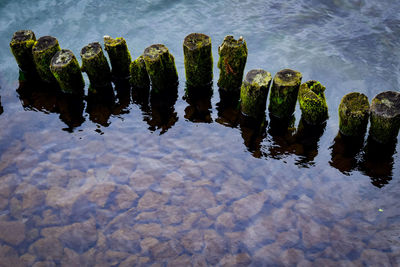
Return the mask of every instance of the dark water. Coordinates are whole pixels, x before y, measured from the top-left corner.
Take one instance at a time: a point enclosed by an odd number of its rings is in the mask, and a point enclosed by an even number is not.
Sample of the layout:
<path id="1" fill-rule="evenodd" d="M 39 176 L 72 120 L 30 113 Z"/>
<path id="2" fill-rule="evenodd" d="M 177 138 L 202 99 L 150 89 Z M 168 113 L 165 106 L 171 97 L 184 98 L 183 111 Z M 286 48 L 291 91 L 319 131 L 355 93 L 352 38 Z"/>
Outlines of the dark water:
<path id="1" fill-rule="evenodd" d="M 343 95 L 352 91 L 362 92 L 371 99 L 381 91 L 400 89 L 400 7 L 397 1 L 140 1 L 15 1 L 1 0 L 0 5 L 0 97 L 0 266 L 134 266 L 242 265 L 263 266 L 400 266 L 399 143 L 380 148 L 366 138 L 358 142 L 344 140 L 338 136 L 338 105 Z M 9 50 L 12 33 L 20 29 L 32 29 L 37 36 L 50 35 L 57 37 L 62 48 L 71 49 L 78 57 L 82 46 L 94 41 L 102 42 L 103 35 L 124 36 L 134 59 L 152 43 L 164 43 L 175 57 L 180 83 L 177 94 L 166 101 L 131 95 L 129 85 L 115 84 L 115 97 L 102 102 L 92 98 L 70 99 L 61 96 L 54 90 L 19 80 L 18 68 Z M 255 68 L 264 68 L 273 74 L 286 67 L 303 72 L 303 81 L 314 79 L 326 85 L 330 119 L 321 127 L 309 128 L 302 124 L 298 105 L 292 127 L 282 130 L 268 118 L 264 127 L 250 127 L 237 111 L 221 104 L 217 86 L 217 48 L 227 34 L 245 37 L 249 53 L 245 72 Z M 184 37 L 191 32 L 202 32 L 212 37 L 214 60 L 214 93 L 211 99 L 196 101 L 183 99 L 185 84 L 182 45 Z"/>

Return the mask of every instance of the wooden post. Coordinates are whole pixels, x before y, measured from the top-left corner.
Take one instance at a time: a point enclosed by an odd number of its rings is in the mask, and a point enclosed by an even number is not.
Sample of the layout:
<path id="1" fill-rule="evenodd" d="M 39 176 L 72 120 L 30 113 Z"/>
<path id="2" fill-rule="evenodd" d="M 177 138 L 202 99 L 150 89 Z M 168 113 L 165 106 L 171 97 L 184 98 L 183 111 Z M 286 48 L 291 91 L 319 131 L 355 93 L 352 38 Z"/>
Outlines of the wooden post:
<path id="1" fill-rule="evenodd" d="M 264 70 L 259 69 L 255 69 L 248 72 L 245 79 L 242 84 L 241 89 L 240 97 L 241 101 L 241 111 L 246 115 L 255 118 L 265 117 L 266 102 L 270 85 L 272 78 L 270 73 Z"/>
<path id="2" fill-rule="evenodd" d="M 204 34 L 200 33 L 192 33 L 185 37 L 183 44 L 184 58 L 187 91 L 191 91 L 192 90 L 197 91 L 202 89 L 209 88 L 209 86 L 212 82 L 213 78 L 213 61 L 211 39 L 210 37 Z"/>
<path id="3" fill-rule="evenodd" d="M 328 108 L 324 92 L 326 88 L 321 83 L 317 81 L 311 80 L 301 85 L 299 90 L 298 97 L 299 102 L 303 120 L 307 123 L 311 125 L 318 125 L 324 122 L 328 117 Z"/>
<path id="4" fill-rule="evenodd" d="M 107 51 L 110 61 L 112 69 L 112 73 L 116 78 L 121 79 L 125 79 L 129 77 L 129 67 L 132 60 L 125 40 L 122 36 L 114 39 L 109 36 L 104 36 L 104 40 L 105 50 Z"/>
<path id="5" fill-rule="evenodd" d="M 268 107 L 270 114 L 278 118 L 290 118 L 294 112 L 297 99 L 298 95 L 298 91 L 301 83 L 302 75 L 300 72 L 293 70 L 289 69 L 285 69 L 280 71 L 275 75 L 271 89 L 269 107 Z"/>
<path id="6" fill-rule="evenodd" d="M 35 72 L 35 66 L 33 58 L 32 48 L 36 40 L 34 32 L 30 30 L 21 30 L 14 33 L 10 45 L 11 51 L 13 54 L 19 67 L 22 71 L 29 72 Z"/>
<path id="7" fill-rule="evenodd" d="M 397 137 L 399 131 L 400 125 L 400 93 L 392 91 L 387 91 L 379 94 L 372 99 L 371 110 L 371 115 L 370 119 L 371 123 L 369 135 L 373 139 L 379 143 L 384 144 L 390 143 L 392 141 Z"/>
<path id="8" fill-rule="evenodd" d="M 45 82 L 50 83 L 56 82 L 55 78 L 50 70 L 50 64 L 53 57 L 57 52 L 61 50 L 58 41 L 55 37 L 49 36 L 43 36 L 38 39 L 35 43 L 33 47 L 33 57 L 39 77 Z"/>
<path id="9" fill-rule="evenodd" d="M 139 89 L 143 90 L 144 89 L 148 90 L 150 85 L 150 82 L 145 63 L 143 54 L 135 60 L 130 64 L 130 82 L 133 88 L 135 89 Z"/>
<path id="10" fill-rule="evenodd" d="M 233 36 L 229 35 L 224 38 L 223 43 L 219 46 L 218 50 L 219 56 L 218 67 L 220 70 L 220 77 L 219 75 L 218 85 L 222 90 L 227 91 L 234 95 L 234 97 L 238 99 L 240 94 L 240 88 L 242 83 L 243 75 L 248 53 L 246 41 L 241 37 L 236 41 Z"/>
<path id="11" fill-rule="evenodd" d="M 152 91 L 156 93 L 162 91 L 164 91 L 172 87 L 176 87 L 178 80 L 178 76 L 175 64 L 174 58 L 169 52 L 168 48 L 161 44 L 155 44 L 148 47 L 144 50 L 144 59 L 146 67 L 147 72 L 150 78 L 152 86 Z"/>
<path id="12" fill-rule="evenodd" d="M 346 94 L 342 99 L 339 106 L 339 132 L 345 136 L 353 136 L 351 137 L 361 136 L 363 137 L 366 131 L 369 117 L 370 107 L 368 99 L 366 95 L 356 92 L 351 92 L 353 93 Z"/>
<path id="13" fill-rule="evenodd" d="M 111 84 L 111 75 L 110 68 L 101 46 L 99 42 L 93 42 L 83 47 L 80 54 L 82 59 L 82 71 L 87 73 L 91 86 L 91 87 L 96 88 L 108 88 Z"/>
<path id="14" fill-rule="evenodd" d="M 51 61 L 50 67 L 51 71 L 59 84 L 61 89 L 64 93 L 75 94 L 83 94 L 84 82 L 80 67 L 78 62 L 72 51 L 63 49 L 57 52 L 53 57 Z"/>

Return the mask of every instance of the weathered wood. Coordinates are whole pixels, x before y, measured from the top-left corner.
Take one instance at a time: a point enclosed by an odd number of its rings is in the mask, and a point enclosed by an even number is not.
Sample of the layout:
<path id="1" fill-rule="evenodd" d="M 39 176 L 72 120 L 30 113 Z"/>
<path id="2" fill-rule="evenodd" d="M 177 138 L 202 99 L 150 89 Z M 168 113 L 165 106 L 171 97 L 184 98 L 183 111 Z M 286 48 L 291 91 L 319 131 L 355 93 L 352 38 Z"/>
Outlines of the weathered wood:
<path id="1" fill-rule="evenodd" d="M 82 59 L 82 71 L 87 74 L 92 88 L 105 88 L 111 86 L 111 72 L 106 58 L 103 52 L 101 45 L 97 42 L 93 42 L 83 47 L 80 54 Z"/>
<path id="2" fill-rule="evenodd" d="M 324 92 L 326 88 L 321 83 L 317 81 L 312 80 L 306 82 L 301 85 L 299 89 L 298 98 L 302 115 L 303 120 L 307 123 L 311 125 L 317 125 L 322 123 L 326 121 L 328 117 L 328 108 Z"/>
<path id="3" fill-rule="evenodd" d="M 145 49 L 143 54 L 147 72 L 150 78 L 152 86 L 152 91 L 156 93 L 161 91 L 165 91 L 176 86 L 178 83 L 178 76 L 173 55 L 171 55 L 168 49 L 165 45 L 159 44 L 155 44 L 150 46 Z"/>
<path id="4" fill-rule="evenodd" d="M 79 64 L 77 60 L 72 51 L 68 50 L 62 49 L 55 54 L 51 60 L 50 69 L 58 83 L 62 92 L 70 94 L 83 94 L 84 81 Z"/>
<path id="5" fill-rule="evenodd" d="M 134 90 L 138 89 L 139 90 L 148 90 L 150 86 L 150 82 L 145 63 L 143 54 L 135 60 L 130 64 L 130 82 Z"/>
<path id="6" fill-rule="evenodd" d="M 290 118 L 294 112 L 302 77 L 301 73 L 297 71 L 289 69 L 285 69 L 280 71 L 274 76 L 273 83 L 271 89 L 269 107 L 268 107 L 270 114 L 278 118 Z"/>
<path id="7" fill-rule="evenodd" d="M 246 115 L 254 118 L 265 117 L 266 102 L 270 85 L 272 78 L 270 73 L 264 70 L 259 69 L 255 69 L 248 72 L 242 84 L 240 97 L 241 103 L 241 111 Z"/>
<path id="8" fill-rule="evenodd" d="M 398 134 L 400 126 L 400 93 L 392 91 L 387 91 L 379 94 L 372 99 L 371 108 L 370 120 L 371 122 L 369 135 L 373 139 L 379 143 L 385 144 L 395 140 Z"/>
<path id="9" fill-rule="evenodd" d="M 342 99 L 339 106 L 339 130 L 342 135 L 347 136 L 364 136 L 367 128 L 370 110 L 369 100 L 367 96 L 361 93 L 353 92 L 345 95 Z"/>
<path id="10" fill-rule="evenodd" d="M 211 39 L 210 37 L 204 34 L 200 33 L 192 33 L 185 37 L 183 44 L 184 58 L 187 91 L 196 91 L 204 89 L 209 87 L 212 82 L 213 78 L 213 61 Z"/>
<path id="11" fill-rule="evenodd" d="M 104 36 L 104 40 L 105 50 L 107 51 L 110 61 L 112 69 L 112 73 L 116 78 L 121 79 L 125 79 L 129 77 L 129 67 L 132 60 L 130 53 L 128 49 L 126 41 L 123 37 L 119 37 L 114 39 L 109 36 Z"/>
<path id="12" fill-rule="evenodd" d="M 19 67 L 22 71 L 29 72 L 35 72 L 36 70 L 35 65 L 33 60 L 33 56 L 32 49 L 35 43 L 36 39 L 34 32 L 30 30 L 21 30 L 14 33 L 10 45 L 11 51 L 14 56 Z"/>
<path id="13" fill-rule="evenodd" d="M 50 64 L 53 57 L 57 52 L 61 50 L 58 41 L 55 37 L 49 36 L 43 36 L 38 39 L 35 43 L 33 47 L 33 58 L 35 63 L 36 69 L 40 78 L 45 82 L 52 83 L 56 82 L 55 78 L 50 70 Z"/>

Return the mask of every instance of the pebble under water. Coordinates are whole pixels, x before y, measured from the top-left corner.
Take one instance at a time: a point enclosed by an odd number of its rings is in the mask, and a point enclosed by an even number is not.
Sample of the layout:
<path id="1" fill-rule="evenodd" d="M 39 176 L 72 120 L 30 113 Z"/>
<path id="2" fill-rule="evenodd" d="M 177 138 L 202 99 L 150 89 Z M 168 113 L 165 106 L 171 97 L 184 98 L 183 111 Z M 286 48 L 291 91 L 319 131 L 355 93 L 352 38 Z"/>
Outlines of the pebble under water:
<path id="1" fill-rule="evenodd" d="M 400 266 L 400 175 L 399 142 L 383 148 L 367 139 L 349 144 L 338 136 L 338 107 L 342 96 L 353 91 L 364 93 L 370 100 L 381 91 L 400 90 L 400 6 L 397 1 L 347 0 L 275 1 L 173 1 L 149 0 L 125 1 L 64 0 L 14 1 L 2 0 L 0 4 L 0 218 L 0 266 L 327 266 Z M 85 99 L 61 98 L 55 90 L 25 82 L 8 47 L 14 31 L 31 28 L 38 37 L 48 35 L 56 36 L 62 49 L 69 49 L 79 58 L 80 49 L 91 42 L 102 42 L 103 35 L 124 36 L 134 60 L 151 44 L 164 43 L 174 56 L 179 76 L 178 92 L 169 99 L 151 99 L 131 91 L 128 84 L 114 84 L 115 96 L 101 102 Z M 265 129 L 254 129 L 244 122 L 238 112 L 221 104 L 218 89 L 217 48 L 227 34 L 245 38 L 249 51 L 245 72 L 260 67 L 274 74 L 281 69 L 290 68 L 302 72 L 304 81 L 317 80 L 325 85 L 330 118 L 322 127 L 304 127 L 297 104 L 293 126 L 281 132 L 268 117 Z M 194 101 L 184 99 L 185 85 L 182 44 L 185 36 L 193 32 L 205 33 L 212 38 L 214 62 L 213 97 Z M 85 74 L 86 94 L 89 80 Z"/>

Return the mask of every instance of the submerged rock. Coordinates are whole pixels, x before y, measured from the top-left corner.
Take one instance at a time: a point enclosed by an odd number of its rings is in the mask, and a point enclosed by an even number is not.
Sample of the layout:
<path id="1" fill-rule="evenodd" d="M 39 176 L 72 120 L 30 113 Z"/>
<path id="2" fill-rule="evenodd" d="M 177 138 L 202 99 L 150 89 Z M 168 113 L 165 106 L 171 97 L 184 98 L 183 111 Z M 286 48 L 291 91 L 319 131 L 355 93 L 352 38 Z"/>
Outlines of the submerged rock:
<path id="1" fill-rule="evenodd" d="M 19 245 L 25 238 L 25 225 L 23 222 L 19 221 L 0 221 L 0 240 L 7 243 L 12 245 L 15 246 Z"/>
<path id="2" fill-rule="evenodd" d="M 265 191 L 255 194 L 249 195 L 246 197 L 236 201 L 232 204 L 233 210 L 233 212 L 237 219 L 241 220 L 248 219 L 260 212 L 265 202 L 268 198 L 268 197 Z"/>

